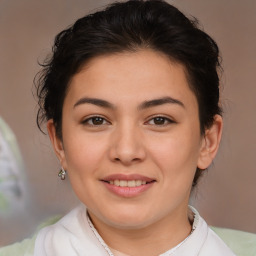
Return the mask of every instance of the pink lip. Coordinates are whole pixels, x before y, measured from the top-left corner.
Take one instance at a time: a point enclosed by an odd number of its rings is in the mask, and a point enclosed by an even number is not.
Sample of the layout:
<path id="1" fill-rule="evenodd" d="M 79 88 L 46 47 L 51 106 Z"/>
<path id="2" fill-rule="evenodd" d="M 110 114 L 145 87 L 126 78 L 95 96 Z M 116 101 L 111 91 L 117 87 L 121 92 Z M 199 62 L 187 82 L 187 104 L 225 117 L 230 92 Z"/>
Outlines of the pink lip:
<path id="1" fill-rule="evenodd" d="M 127 175 L 121 174 L 114 174 L 104 178 L 101 180 L 104 186 L 111 192 L 119 196 L 128 198 L 135 197 L 148 190 L 154 185 L 155 181 L 154 179 L 144 176 L 136 174 Z M 126 181 L 133 180 L 140 180 L 148 182 L 144 185 L 139 186 L 135 187 L 122 187 L 111 184 L 106 181 L 113 181 L 116 180 L 128 180 Z"/>
<path id="2" fill-rule="evenodd" d="M 124 174 L 112 174 L 114 175 L 110 175 L 101 179 L 102 181 L 121 180 L 127 180 L 125 181 L 134 180 L 140 180 L 148 182 L 151 182 L 155 180 L 155 179 L 148 177 L 137 174 L 132 174 L 128 175 Z"/>
<path id="3" fill-rule="evenodd" d="M 106 182 L 103 182 L 103 183 L 108 190 L 113 193 L 119 196 L 128 198 L 133 197 L 135 197 L 139 195 L 143 192 L 144 192 L 149 189 L 153 186 L 155 182 L 147 183 L 147 184 L 136 187 L 122 187 L 113 185 Z"/>

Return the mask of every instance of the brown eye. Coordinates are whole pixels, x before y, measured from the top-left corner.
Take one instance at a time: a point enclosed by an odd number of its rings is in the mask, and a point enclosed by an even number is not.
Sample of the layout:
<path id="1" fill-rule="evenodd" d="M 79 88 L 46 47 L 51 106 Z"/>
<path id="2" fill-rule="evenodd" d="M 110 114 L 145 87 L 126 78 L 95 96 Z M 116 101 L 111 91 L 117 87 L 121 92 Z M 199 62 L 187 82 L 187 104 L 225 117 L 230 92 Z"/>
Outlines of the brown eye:
<path id="1" fill-rule="evenodd" d="M 95 117 L 91 119 L 92 124 L 95 125 L 102 125 L 104 123 L 104 119 L 100 117 Z"/>
<path id="2" fill-rule="evenodd" d="M 97 126 L 108 124 L 108 122 L 103 118 L 99 116 L 94 116 L 96 117 L 91 117 L 83 121 L 82 123 L 86 125 Z"/>
<path id="3" fill-rule="evenodd" d="M 155 122 L 153 123 L 157 125 L 161 125 L 165 124 L 166 120 L 166 118 L 161 117 L 157 117 L 152 120 Z"/>
<path id="4" fill-rule="evenodd" d="M 165 117 L 160 116 L 156 116 L 158 117 L 155 117 L 149 120 L 148 123 L 148 124 L 152 125 L 161 126 L 166 125 L 171 123 L 175 123 L 170 119 Z"/>

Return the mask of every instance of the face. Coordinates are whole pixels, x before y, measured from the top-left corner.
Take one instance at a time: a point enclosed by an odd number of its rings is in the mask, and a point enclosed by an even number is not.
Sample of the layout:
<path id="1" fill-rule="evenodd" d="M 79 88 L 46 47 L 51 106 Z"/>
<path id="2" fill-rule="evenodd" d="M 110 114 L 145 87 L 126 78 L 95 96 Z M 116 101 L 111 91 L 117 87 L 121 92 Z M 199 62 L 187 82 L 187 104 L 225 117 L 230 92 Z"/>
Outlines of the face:
<path id="1" fill-rule="evenodd" d="M 90 214 L 105 224 L 115 227 L 126 228 L 145 227 L 162 220 L 170 218 L 174 219 L 185 215 L 193 178 L 197 167 L 207 168 L 211 161 L 211 157 L 206 154 L 207 138 L 200 136 L 200 129 L 197 99 L 189 87 L 182 65 L 172 62 L 165 56 L 149 50 L 98 57 L 92 60 L 73 77 L 63 105 L 62 136 L 62 142 L 56 137 L 52 120 L 48 124 L 48 130 L 56 152 L 62 165 L 67 171 L 74 190 L 78 197 L 88 208 Z"/>

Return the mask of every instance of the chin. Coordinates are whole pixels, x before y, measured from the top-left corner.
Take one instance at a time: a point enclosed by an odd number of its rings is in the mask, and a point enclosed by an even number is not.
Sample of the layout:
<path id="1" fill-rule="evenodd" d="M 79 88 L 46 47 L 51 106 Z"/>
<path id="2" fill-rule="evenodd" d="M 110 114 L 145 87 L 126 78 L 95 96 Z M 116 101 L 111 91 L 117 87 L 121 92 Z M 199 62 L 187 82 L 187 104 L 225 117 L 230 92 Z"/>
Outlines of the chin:
<path id="1" fill-rule="evenodd" d="M 130 211 L 132 210 L 124 210 L 122 209 L 121 211 L 117 211 L 109 213 L 104 216 L 104 222 L 108 225 L 121 229 L 137 229 L 144 228 L 152 223 L 153 223 L 153 219 L 151 216 L 151 214 L 147 213 L 141 209 Z"/>

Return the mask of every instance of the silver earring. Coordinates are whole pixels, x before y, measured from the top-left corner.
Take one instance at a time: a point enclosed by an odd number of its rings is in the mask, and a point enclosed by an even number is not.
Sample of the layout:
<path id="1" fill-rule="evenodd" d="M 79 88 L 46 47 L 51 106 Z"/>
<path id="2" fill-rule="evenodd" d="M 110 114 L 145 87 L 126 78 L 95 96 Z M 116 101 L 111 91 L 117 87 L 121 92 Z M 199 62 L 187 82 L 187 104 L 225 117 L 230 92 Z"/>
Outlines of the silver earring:
<path id="1" fill-rule="evenodd" d="M 65 180 L 66 175 L 66 171 L 62 168 L 64 167 L 62 167 L 58 174 L 58 176 L 62 179 L 60 180 Z"/>

